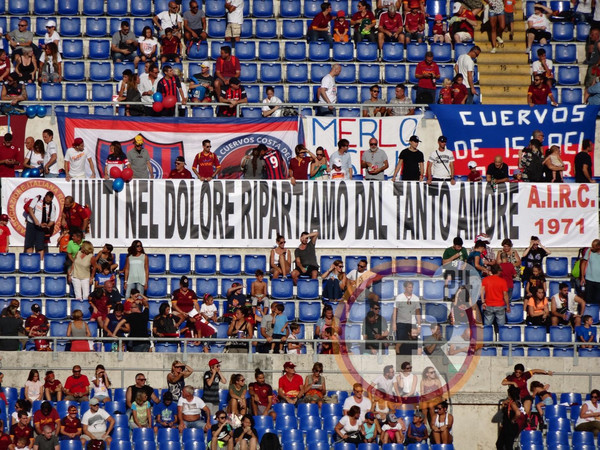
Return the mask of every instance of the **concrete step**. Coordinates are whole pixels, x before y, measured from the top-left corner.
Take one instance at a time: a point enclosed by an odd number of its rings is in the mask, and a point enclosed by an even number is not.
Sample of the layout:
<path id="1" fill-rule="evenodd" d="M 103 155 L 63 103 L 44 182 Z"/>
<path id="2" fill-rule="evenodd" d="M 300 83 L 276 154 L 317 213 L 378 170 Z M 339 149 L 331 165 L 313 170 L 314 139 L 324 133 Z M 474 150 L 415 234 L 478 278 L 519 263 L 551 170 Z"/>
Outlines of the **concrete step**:
<path id="1" fill-rule="evenodd" d="M 527 104 L 526 97 L 516 96 L 489 95 L 485 95 L 482 91 L 482 104 L 503 104 L 518 105 L 522 105 Z"/>
<path id="2" fill-rule="evenodd" d="M 504 86 L 519 87 L 530 84 L 531 78 L 528 73 L 507 73 L 485 74 L 481 74 L 481 71 L 479 74 L 479 82 L 480 86 L 493 86 L 502 87 Z"/>
<path id="3" fill-rule="evenodd" d="M 499 49 L 497 54 L 491 54 L 489 51 L 480 53 L 477 59 L 480 69 L 482 65 L 489 64 L 494 65 L 503 64 L 507 65 L 511 64 L 528 65 L 528 55 L 524 51 L 520 52 L 507 52 L 506 49 Z"/>
<path id="4" fill-rule="evenodd" d="M 525 52 L 525 48 L 524 40 L 517 40 L 509 41 L 505 40 L 503 47 L 498 47 L 497 51 L 500 52 L 511 53 Z M 490 52 L 492 48 L 489 38 L 487 34 L 482 34 L 475 36 L 475 41 L 478 42 L 478 46 L 481 48 L 482 52 Z"/>
<path id="5" fill-rule="evenodd" d="M 480 78 L 482 75 L 495 76 L 510 75 L 517 74 L 521 74 L 525 73 L 529 74 L 530 66 L 527 64 L 485 64 L 478 64 L 478 71 Z"/>
<path id="6" fill-rule="evenodd" d="M 488 85 L 481 85 L 482 95 L 484 92 L 488 95 L 497 96 L 513 96 L 515 97 L 522 96 L 524 102 L 526 102 L 529 83 L 526 85 L 517 86 L 499 85 L 494 86 Z"/>

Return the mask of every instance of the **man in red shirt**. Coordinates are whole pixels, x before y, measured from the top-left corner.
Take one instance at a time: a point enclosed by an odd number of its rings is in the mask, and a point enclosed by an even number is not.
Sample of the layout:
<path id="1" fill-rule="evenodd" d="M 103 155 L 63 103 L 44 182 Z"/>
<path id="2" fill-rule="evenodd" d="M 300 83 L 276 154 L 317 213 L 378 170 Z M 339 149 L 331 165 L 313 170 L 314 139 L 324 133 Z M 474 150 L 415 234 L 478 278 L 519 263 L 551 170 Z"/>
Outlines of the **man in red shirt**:
<path id="1" fill-rule="evenodd" d="M 78 412 L 76 406 L 72 405 L 68 407 L 68 415 L 61 419 L 61 427 L 64 427 L 60 433 L 60 437 L 64 439 L 77 439 L 81 437 L 82 433 L 82 425 L 80 420 L 77 416 Z"/>
<path id="2" fill-rule="evenodd" d="M 393 4 L 389 6 L 388 11 L 383 13 L 380 17 L 378 31 L 379 49 L 381 50 L 384 42 L 395 42 L 404 43 L 405 39 L 403 31 L 403 25 L 402 16 L 396 12 L 395 6 Z"/>
<path id="3" fill-rule="evenodd" d="M 89 216 L 84 207 L 75 202 L 72 196 L 66 196 L 64 202 L 61 223 L 61 227 L 70 231 L 79 230 L 86 232 L 89 224 Z"/>
<path id="4" fill-rule="evenodd" d="M 310 42 L 316 41 L 323 38 L 330 46 L 333 45 L 333 39 L 330 32 L 330 24 L 333 18 L 331 14 L 332 8 L 331 4 L 326 2 L 321 4 L 321 12 L 314 17 L 308 28 L 307 37 L 307 41 Z"/>
<path id="5" fill-rule="evenodd" d="M 495 264 L 490 268 L 491 274 L 483 279 L 481 291 L 482 305 L 484 320 L 484 325 L 492 325 L 495 321 L 498 326 L 504 325 L 506 321 L 506 313 L 510 311 L 510 306 L 506 281 L 499 276 L 500 270 L 500 266 Z"/>
<path id="6" fill-rule="evenodd" d="M 215 71 L 214 90 L 218 95 L 225 86 L 229 86 L 231 78 L 239 78 L 241 71 L 241 66 L 238 58 L 232 55 L 230 46 L 222 46 L 220 57 L 217 58 L 215 65 Z"/>
<path id="7" fill-rule="evenodd" d="M 436 86 L 436 80 L 440 78 L 440 73 L 438 65 L 433 60 L 433 53 L 429 50 L 425 56 L 425 60 L 418 63 L 416 68 L 415 75 L 419 81 L 417 86 L 416 103 L 421 104 L 425 103 L 430 104 L 435 102 Z"/>
<path id="8" fill-rule="evenodd" d="M 287 403 L 296 404 L 299 398 L 300 398 L 304 395 L 303 388 L 304 382 L 303 377 L 295 373 L 295 364 L 289 361 L 284 364 L 284 375 L 279 379 L 278 386 L 278 397 L 280 402 Z"/>
<path id="9" fill-rule="evenodd" d="M 175 161 L 175 168 L 169 173 L 168 178 L 171 179 L 193 179 L 191 172 L 185 168 L 185 158 L 182 156 L 178 156 Z"/>
<path id="10" fill-rule="evenodd" d="M 291 160 L 289 164 L 289 177 L 292 184 L 295 184 L 296 180 L 308 180 L 308 170 L 309 166 L 312 162 L 316 160 L 316 156 L 312 153 L 306 149 L 306 147 L 301 144 L 296 146 L 295 151 L 296 157 Z"/>
<path id="11" fill-rule="evenodd" d="M 216 155 L 211 150 L 211 140 L 206 139 L 202 142 L 203 148 L 202 152 L 198 153 L 195 158 L 192 167 L 192 169 L 200 181 L 209 181 L 216 177 L 221 170 L 221 165 Z"/>
<path id="12" fill-rule="evenodd" d="M 19 157 L 19 152 L 17 148 L 12 145 L 12 141 L 13 137 L 11 133 L 6 133 L 4 136 L 4 141 L 0 148 L 0 178 L 11 177 L 15 177 L 15 169 L 20 163 L 18 159 Z"/>
<path id="13" fill-rule="evenodd" d="M 49 426 L 52 430 L 54 434 L 58 435 L 60 428 L 60 418 L 56 409 L 52 407 L 51 403 L 47 401 L 44 401 L 41 406 L 39 410 L 34 413 L 33 419 L 35 430 L 37 434 L 42 434 L 42 431 L 45 426 Z"/>
<path id="14" fill-rule="evenodd" d="M 272 180 L 287 179 L 287 164 L 279 151 L 275 149 L 270 150 L 263 144 L 259 144 L 257 147 L 260 151 L 265 164 L 266 179 Z"/>
<path id="15" fill-rule="evenodd" d="M 34 337 L 47 336 L 49 329 L 49 322 L 45 315 L 41 314 L 41 308 L 37 303 L 31 306 L 32 315 L 27 318 L 25 324 L 25 329 L 29 337 Z M 42 340 L 38 339 L 34 341 L 36 349 L 37 351 L 44 350 L 42 351 L 50 350 L 49 345 L 47 340 Z"/>
<path id="16" fill-rule="evenodd" d="M 0 421 L 0 450 L 7 450 L 9 446 L 12 442 L 9 434 L 7 434 L 4 430 L 4 422 L 1 418 Z"/>
<path id="17" fill-rule="evenodd" d="M 409 4 L 410 10 L 405 16 L 405 21 L 404 25 L 405 29 L 405 38 L 408 42 L 415 39 L 418 43 L 422 43 L 424 38 L 425 21 L 425 17 L 421 9 L 418 1 L 411 1 L 410 6 Z"/>
<path id="18" fill-rule="evenodd" d="M 64 384 L 65 400 L 76 401 L 76 402 L 89 401 L 90 383 L 87 376 L 81 374 L 81 367 L 78 365 L 74 365 L 72 371 L 73 375 L 68 377 Z"/>
<path id="19" fill-rule="evenodd" d="M 28 417 L 28 413 L 24 411 L 20 411 L 18 414 L 18 420 L 15 424 L 10 427 L 10 436 L 14 445 L 16 445 L 18 440 L 21 438 L 27 439 L 28 447 L 31 448 L 33 443 L 33 436 L 34 432 L 33 428 L 29 424 L 30 418 Z"/>
<path id="20" fill-rule="evenodd" d="M 455 13 L 459 20 L 458 30 L 454 34 L 454 42 L 459 43 L 474 40 L 474 30 L 478 23 L 476 18 L 472 11 L 467 8 L 464 4 L 456 2 L 453 7 L 454 9 L 459 8 Z"/>
<path id="21" fill-rule="evenodd" d="M 545 77 L 541 74 L 535 74 L 533 82 L 528 89 L 527 98 L 529 106 L 532 107 L 535 105 L 546 105 L 549 96 L 551 101 L 552 106 L 557 106 L 558 104 L 555 99 L 551 89 L 545 81 Z"/>

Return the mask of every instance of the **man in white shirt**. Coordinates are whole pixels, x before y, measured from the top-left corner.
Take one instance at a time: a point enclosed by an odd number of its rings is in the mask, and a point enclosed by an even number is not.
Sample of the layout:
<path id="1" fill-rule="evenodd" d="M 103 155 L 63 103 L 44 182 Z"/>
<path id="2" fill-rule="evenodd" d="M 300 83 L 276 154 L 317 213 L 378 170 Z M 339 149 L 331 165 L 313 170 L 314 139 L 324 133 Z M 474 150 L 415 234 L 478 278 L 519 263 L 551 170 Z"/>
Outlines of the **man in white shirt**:
<path id="1" fill-rule="evenodd" d="M 177 403 L 179 422 L 179 429 L 181 433 L 186 428 L 201 428 L 204 424 L 204 431 L 207 432 L 211 425 L 211 412 L 202 399 L 194 395 L 194 390 L 192 386 L 185 386 L 182 391 L 182 394 Z M 200 414 L 204 411 L 207 420 L 205 425 Z"/>
<path id="2" fill-rule="evenodd" d="M 361 411 L 361 420 L 364 420 L 366 413 L 370 411 L 372 404 L 368 398 L 364 396 L 364 389 L 360 383 L 355 383 L 353 386 L 353 395 L 348 397 L 344 402 L 343 407 L 343 411 L 344 417 L 348 412 L 352 406 L 358 406 Z"/>
<path id="3" fill-rule="evenodd" d="M 59 173 L 59 167 L 57 159 L 57 148 L 56 144 L 53 140 L 53 131 L 50 129 L 44 129 L 42 136 L 43 140 L 46 145 L 46 151 L 44 157 L 44 176 L 48 178 L 57 178 Z"/>
<path id="4" fill-rule="evenodd" d="M 477 46 L 473 46 L 468 53 L 460 55 L 454 67 L 455 74 L 463 74 L 463 83 L 469 92 L 467 97 L 466 104 L 473 104 L 473 99 L 477 92 L 474 86 L 474 76 L 475 60 L 481 52 L 481 49 Z"/>
<path id="5" fill-rule="evenodd" d="M 392 316 L 392 330 L 395 334 L 395 339 L 400 340 L 410 340 L 411 328 L 415 325 L 420 328 L 422 319 L 421 315 L 422 309 L 419 297 L 413 293 L 414 283 L 408 280 L 403 283 L 404 292 L 396 296 L 394 309 Z M 396 346 L 396 353 L 399 354 L 402 344 L 398 343 Z"/>
<path id="6" fill-rule="evenodd" d="M 173 31 L 173 35 L 180 39 L 181 39 L 182 35 L 183 17 L 178 13 L 179 7 L 176 2 L 170 1 L 168 5 L 168 10 L 160 12 L 160 13 L 154 16 L 153 21 L 159 31 L 159 37 L 164 37 L 166 28 L 171 28 Z"/>
<path id="7" fill-rule="evenodd" d="M 321 81 L 321 85 L 318 90 L 318 102 L 321 106 L 317 107 L 317 116 L 335 116 L 335 107 L 333 106 L 337 101 L 337 88 L 335 83 L 335 79 L 341 72 L 341 64 L 334 64 L 329 74 L 325 75 Z"/>
<path id="8" fill-rule="evenodd" d="M 551 320 L 553 326 L 564 325 L 571 325 L 576 327 L 581 325 L 581 314 L 583 314 L 585 310 L 586 304 L 585 300 L 574 293 L 570 291 L 569 285 L 562 281 L 559 285 L 559 291 L 551 299 Z"/>
<path id="9" fill-rule="evenodd" d="M 153 102 L 154 102 L 153 95 L 157 92 L 160 72 L 156 63 L 149 64 L 147 76 L 143 77 L 140 77 L 140 82 L 138 86 L 141 95 L 141 99 L 144 104 L 145 110 L 146 111 L 145 115 L 151 116 L 156 114 L 152 108 Z"/>
<path id="10" fill-rule="evenodd" d="M 92 398 L 89 402 L 89 410 L 84 413 L 81 420 L 83 431 L 81 438 L 82 445 L 85 447 L 87 442 L 94 439 L 105 441 L 107 447 L 110 447 L 111 439 L 110 435 L 116 421 L 103 409 L 99 409 L 99 400 L 96 398 Z"/>
<path id="11" fill-rule="evenodd" d="M 372 392 L 375 389 L 382 393 L 392 397 L 395 395 L 394 388 L 394 374 L 395 374 L 393 365 L 386 365 L 383 370 L 383 374 L 378 376 L 373 382 L 372 386 L 369 386 L 368 391 Z"/>
<path id="12" fill-rule="evenodd" d="M 447 138 L 441 135 L 438 139 L 438 149 L 430 154 L 427 165 L 427 184 L 431 184 L 432 181 L 450 181 L 453 186 L 455 184 L 454 173 L 454 163 L 455 159 L 453 153 L 446 148 Z"/>
<path id="13" fill-rule="evenodd" d="M 53 191 L 48 191 L 43 197 L 39 195 L 30 202 L 27 208 L 26 225 L 24 248 L 26 253 L 39 252 L 42 259 L 47 246 L 46 241 L 46 235 L 50 234 L 56 222 L 58 206 L 53 204 L 54 196 Z"/>
<path id="14" fill-rule="evenodd" d="M 65 155 L 64 168 L 66 175 L 66 181 L 69 181 L 73 178 L 86 178 L 85 164 L 87 159 L 91 172 L 91 178 L 95 178 L 95 170 L 93 161 L 84 149 L 84 142 L 82 138 L 75 138 L 72 148 L 68 149 Z"/>
<path id="15" fill-rule="evenodd" d="M 339 158 L 342 164 L 341 167 L 345 175 L 344 178 L 350 180 L 353 176 L 353 171 L 352 167 L 351 156 L 348 151 L 349 147 L 349 141 L 346 139 L 340 139 L 338 142 L 338 151 L 330 155 L 330 161 L 334 161 Z"/>
<path id="16" fill-rule="evenodd" d="M 226 0 L 225 7 L 227 11 L 227 26 L 225 36 L 225 41 L 230 41 L 239 42 L 241 33 L 241 27 L 243 23 L 243 18 L 244 0 Z"/>

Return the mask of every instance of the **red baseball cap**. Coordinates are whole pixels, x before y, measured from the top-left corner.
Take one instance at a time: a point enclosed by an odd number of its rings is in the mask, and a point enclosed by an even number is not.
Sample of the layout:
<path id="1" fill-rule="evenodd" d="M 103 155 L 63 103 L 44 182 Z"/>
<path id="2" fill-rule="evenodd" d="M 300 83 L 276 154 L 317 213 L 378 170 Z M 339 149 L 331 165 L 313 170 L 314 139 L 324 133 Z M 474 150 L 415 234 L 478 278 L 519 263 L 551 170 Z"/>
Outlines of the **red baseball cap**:
<path id="1" fill-rule="evenodd" d="M 214 358 L 209 361 L 209 367 L 212 367 L 213 366 L 221 363 L 221 361 L 220 361 L 215 358 Z"/>

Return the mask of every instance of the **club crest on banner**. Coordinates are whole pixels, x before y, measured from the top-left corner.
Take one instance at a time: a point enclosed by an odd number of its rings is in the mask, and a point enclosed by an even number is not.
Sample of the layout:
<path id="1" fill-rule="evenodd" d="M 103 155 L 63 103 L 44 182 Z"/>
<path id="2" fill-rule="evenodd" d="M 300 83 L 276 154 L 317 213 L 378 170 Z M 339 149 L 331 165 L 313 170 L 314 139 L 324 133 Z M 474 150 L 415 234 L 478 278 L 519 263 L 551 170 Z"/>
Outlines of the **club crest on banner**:
<path id="1" fill-rule="evenodd" d="M 24 207 L 26 202 L 34 198 L 39 195 L 43 196 L 49 191 L 54 192 L 53 207 L 57 213 L 57 218 L 60 218 L 62 214 L 62 207 L 64 203 L 65 195 L 62 190 L 53 183 L 42 179 L 32 179 L 20 184 L 13 190 L 8 199 L 7 206 L 7 213 L 10 219 L 10 223 L 15 231 L 21 236 L 25 236 L 26 220 L 26 213 Z M 60 220 L 57 219 L 53 234 L 57 233 L 60 227 Z"/>
<path id="2" fill-rule="evenodd" d="M 142 134 L 144 141 L 144 147 L 149 153 L 151 160 L 150 162 L 152 167 L 153 177 L 155 179 L 163 178 L 164 174 L 169 174 L 174 167 L 176 156 L 184 156 L 184 146 L 182 141 L 167 143 L 160 143 L 152 141 Z M 97 139 L 95 154 L 97 167 L 101 176 L 104 177 L 104 169 L 112 141 L 101 139 Z M 134 145 L 133 138 L 125 141 L 119 141 L 125 154 L 134 149 Z"/>
<path id="3" fill-rule="evenodd" d="M 249 134 L 244 136 L 239 136 L 233 139 L 226 141 L 217 148 L 213 150 L 220 162 L 222 168 L 220 178 L 225 178 L 234 179 L 241 178 L 240 162 L 244 156 L 252 154 L 252 149 L 260 144 L 264 144 L 270 149 L 274 149 L 280 152 L 287 163 L 292 157 L 292 150 L 283 140 L 264 134 Z"/>

